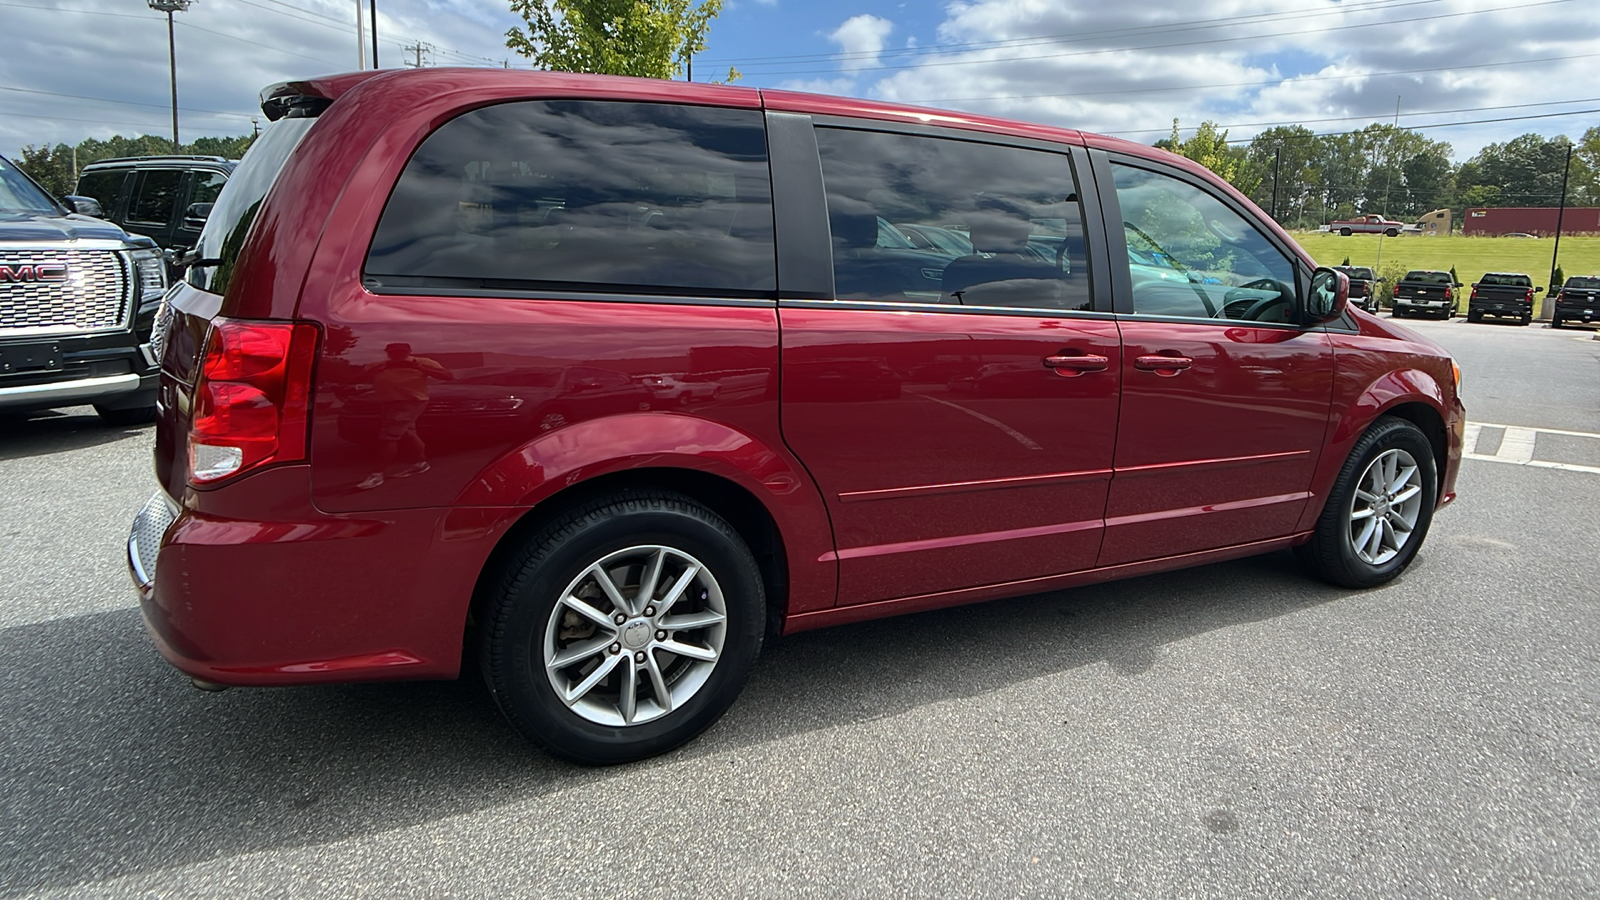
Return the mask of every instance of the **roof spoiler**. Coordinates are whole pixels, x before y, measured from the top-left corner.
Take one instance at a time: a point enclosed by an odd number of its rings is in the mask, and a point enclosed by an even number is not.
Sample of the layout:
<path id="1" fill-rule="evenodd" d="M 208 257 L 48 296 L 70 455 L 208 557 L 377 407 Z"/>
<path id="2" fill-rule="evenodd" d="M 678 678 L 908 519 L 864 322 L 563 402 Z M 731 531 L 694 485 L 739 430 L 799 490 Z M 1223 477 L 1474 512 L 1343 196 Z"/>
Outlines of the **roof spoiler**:
<path id="1" fill-rule="evenodd" d="M 381 74 L 377 69 L 278 83 L 265 88 L 260 95 L 261 109 L 270 122 L 283 118 L 316 118 L 345 92 L 366 79 Z"/>

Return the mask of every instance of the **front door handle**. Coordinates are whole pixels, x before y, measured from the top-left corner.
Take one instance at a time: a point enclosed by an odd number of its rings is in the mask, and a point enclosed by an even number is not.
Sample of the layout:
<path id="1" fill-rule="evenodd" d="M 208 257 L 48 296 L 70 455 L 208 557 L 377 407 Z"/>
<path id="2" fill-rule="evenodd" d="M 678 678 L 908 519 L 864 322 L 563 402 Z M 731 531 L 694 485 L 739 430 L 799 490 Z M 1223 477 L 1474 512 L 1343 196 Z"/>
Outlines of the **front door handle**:
<path id="1" fill-rule="evenodd" d="M 1173 377 L 1192 366 L 1193 362 L 1192 358 L 1181 356 L 1153 355 L 1142 355 L 1135 358 L 1135 368 L 1144 371 L 1152 371 L 1162 377 Z"/>
<path id="2" fill-rule="evenodd" d="M 1105 371 L 1109 365 L 1109 360 L 1106 356 L 1082 354 L 1084 355 L 1055 355 L 1044 358 L 1044 365 L 1064 377 L 1076 377 L 1086 372 Z"/>

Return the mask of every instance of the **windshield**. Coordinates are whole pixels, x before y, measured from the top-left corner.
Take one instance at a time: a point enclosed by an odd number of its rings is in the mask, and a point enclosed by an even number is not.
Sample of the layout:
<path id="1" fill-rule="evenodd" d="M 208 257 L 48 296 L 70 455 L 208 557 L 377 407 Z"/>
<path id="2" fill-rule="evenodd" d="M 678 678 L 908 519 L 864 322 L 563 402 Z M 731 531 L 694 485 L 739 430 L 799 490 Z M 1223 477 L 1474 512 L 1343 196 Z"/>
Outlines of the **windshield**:
<path id="1" fill-rule="evenodd" d="M 1414 271 L 1407 274 L 1403 280 L 1431 284 L 1452 284 L 1451 277 L 1448 273 L 1428 271 Z"/>
<path id="2" fill-rule="evenodd" d="M 25 174 L 16 168 L 7 160 L 0 158 L 0 214 L 35 214 L 60 215 L 60 210 L 48 195 L 34 184 Z"/>
<path id="3" fill-rule="evenodd" d="M 195 250 L 195 260 L 204 262 L 190 268 L 187 278 L 190 284 L 213 293 L 225 293 L 240 251 L 262 201 L 291 153 L 316 120 L 311 118 L 286 118 L 270 125 L 249 149 L 217 197 Z"/>

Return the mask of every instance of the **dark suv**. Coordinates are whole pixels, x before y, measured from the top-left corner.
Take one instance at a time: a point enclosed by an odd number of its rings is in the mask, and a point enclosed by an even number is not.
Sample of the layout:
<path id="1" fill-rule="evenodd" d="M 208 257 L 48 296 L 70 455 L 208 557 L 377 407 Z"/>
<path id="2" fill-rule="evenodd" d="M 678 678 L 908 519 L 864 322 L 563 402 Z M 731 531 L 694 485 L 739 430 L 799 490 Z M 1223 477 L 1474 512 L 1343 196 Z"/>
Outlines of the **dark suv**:
<path id="1" fill-rule="evenodd" d="M 0 157 L 0 412 L 22 412 L 91 403 L 102 417 L 115 424 L 135 424 L 153 420 L 157 371 L 154 353 L 148 342 L 166 283 L 160 252 L 150 238 L 129 235 L 115 225 L 75 213 L 63 206 L 8 161 Z"/>
<path id="2" fill-rule="evenodd" d="M 195 246 L 210 210 L 238 162 L 219 157 L 171 155 L 103 160 L 87 165 L 80 174 L 74 195 L 91 198 L 99 204 L 102 217 L 134 233 L 151 237 L 173 260 Z"/>
<path id="3" fill-rule="evenodd" d="M 1051 127 L 871 102 L 727 86 L 524 71 L 423 69 L 345 75 L 281 85 L 263 94 L 270 125 L 222 193 L 170 304 L 155 455 L 158 486 L 129 533 L 128 558 L 151 634 L 168 660 L 207 687 L 456 677 L 471 659 L 510 722 L 560 755 L 613 763 L 670 749 L 708 726 L 732 704 L 767 636 L 1154 572 L 1295 547 L 1313 574 L 1352 588 L 1382 584 L 1405 570 L 1454 487 L 1465 422 L 1448 353 L 1404 327 L 1346 307 L 1346 277 L 1315 265 L 1271 219 L 1201 165 L 1148 146 Z M 969 243 L 918 249 L 885 223 L 943 228 Z"/>

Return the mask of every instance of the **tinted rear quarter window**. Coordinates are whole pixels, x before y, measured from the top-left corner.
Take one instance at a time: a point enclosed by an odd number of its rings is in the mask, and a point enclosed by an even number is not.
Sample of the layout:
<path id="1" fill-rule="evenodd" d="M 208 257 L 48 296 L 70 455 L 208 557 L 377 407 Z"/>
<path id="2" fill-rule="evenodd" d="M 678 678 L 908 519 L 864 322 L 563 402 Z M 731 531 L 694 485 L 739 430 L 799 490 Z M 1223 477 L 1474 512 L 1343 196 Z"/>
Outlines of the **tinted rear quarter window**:
<path id="1" fill-rule="evenodd" d="M 85 173 L 81 176 L 76 187 L 76 193 L 81 196 L 86 196 L 94 199 L 100 203 L 103 212 L 108 216 L 116 214 L 115 206 L 128 172 L 124 170 L 106 170 Z"/>
<path id="2" fill-rule="evenodd" d="M 262 201 L 292 152 L 317 120 L 310 118 L 285 118 L 268 126 L 258 140 L 253 143 L 218 194 L 195 250 L 196 259 L 208 261 L 209 265 L 195 265 L 188 270 L 187 279 L 193 286 L 219 294 L 225 293 L 240 251 Z"/>
<path id="3" fill-rule="evenodd" d="M 422 143 L 398 180 L 375 233 L 365 268 L 365 282 L 372 290 L 584 290 L 631 293 L 679 293 L 730 296 L 768 295 L 776 291 L 776 266 L 764 120 L 757 110 L 603 101 L 521 101 L 470 111 L 444 124 Z"/>

